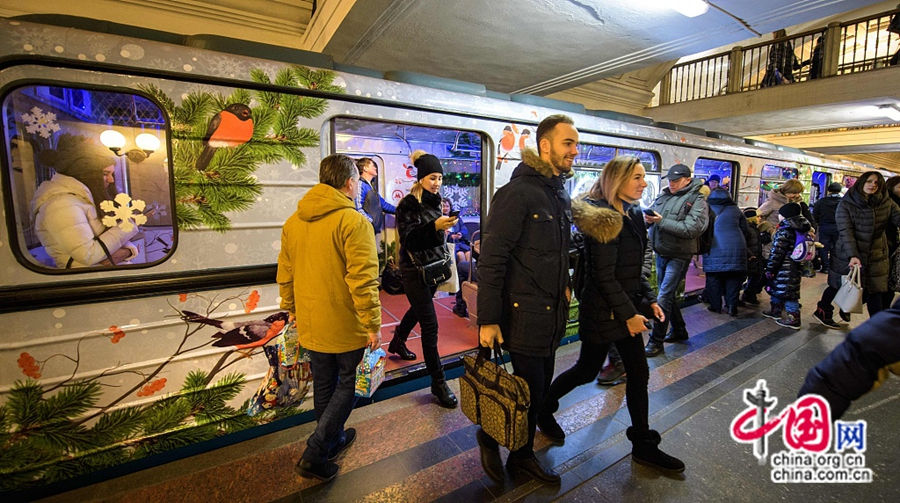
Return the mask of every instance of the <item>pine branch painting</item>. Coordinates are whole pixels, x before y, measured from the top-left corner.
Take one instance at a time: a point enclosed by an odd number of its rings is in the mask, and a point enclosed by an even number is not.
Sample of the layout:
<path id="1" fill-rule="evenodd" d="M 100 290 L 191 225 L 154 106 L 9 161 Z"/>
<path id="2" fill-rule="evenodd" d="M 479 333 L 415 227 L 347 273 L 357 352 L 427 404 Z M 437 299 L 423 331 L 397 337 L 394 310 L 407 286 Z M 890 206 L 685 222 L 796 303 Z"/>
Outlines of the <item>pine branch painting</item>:
<path id="1" fill-rule="evenodd" d="M 308 360 L 300 357 L 302 350 L 287 334 L 287 312 L 277 312 L 262 319 L 234 322 L 222 320 L 217 313 L 224 306 L 240 302 L 245 313 L 253 313 L 260 301 L 260 294 L 254 290 L 237 296 L 207 297 L 202 294 L 179 294 L 177 302 L 168 302 L 175 316 L 185 323 L 182 338 L 170 356 L 151 369 L 137 370 L 116 365 L 94 376 L 77 378 L 86 340 L 115 344 L 128 343 L 128 334 L 115 324 L 104 330 L 101 338 L 84 338 L 78 341 L 73 354 L 54 354 L 42 359 L 24 351 L 18 359 L 18 366 L 25 379 L 16 381 L 6 402 L 0 406 L 0 492 L 15 491 L 67 479 L 150 455 L 222 436 L 299 412 L 311 382 Z M 184 377 L 179 389 L 166 377 L 171 363 L 190 353 L 215 347 L 228 348 L 209 369 L 193 369 Z M 232 365 L 258 355 L 265 356 L 270 365 L 269 374 L 254 395 L 237 405 L 233 402 L 245 391 L 245 374 L 229 369 Z M 41 382 L 48 361 L 57 358 L 67 360 L 71 368 L 67 378 L 51 386 Z M 130 378 L 124 386 L 112 384 L 120 377 Z M 185 310 L 180 305 L 200 306 L 199 312 Z M 104 386 L 114 390 L 111 396 L 103 394 Z M 288 363 L 285 355 L 294 355 Z M 277 385 L 273 391 L 273 377 Z"/>
<path id="2" fill-rule="evenodd" d="M 299 127 L 299 121 L 320 116 L 327 110 L 328 100 L 278 92 L 237 89 L 227 96 L 206 91 L 196 91 L 189 94 L 179 104 L 151 83 L 140 88 L 161 103 L 171 119 L 172 167 L 175 177 L 176 219 L 180 229 L 194 229 L 205 227 L 221 232 L 232 228 L 228 213 L 244 211 L 251 207 L 263 190 L 254 173 L 260 165 L 285 160 L 298 167 L 306 165 L 305 149 L 319 145 L 319 134 L 315 129 Z M 251 70 L 250 77 L 255 82 L 280 86 L 340 93 L 344 89 L 333 84 L 335 73 L 328 70 L 314 70 L 300 66 L 281 69 L 273 79 L 262 69 Z"/>

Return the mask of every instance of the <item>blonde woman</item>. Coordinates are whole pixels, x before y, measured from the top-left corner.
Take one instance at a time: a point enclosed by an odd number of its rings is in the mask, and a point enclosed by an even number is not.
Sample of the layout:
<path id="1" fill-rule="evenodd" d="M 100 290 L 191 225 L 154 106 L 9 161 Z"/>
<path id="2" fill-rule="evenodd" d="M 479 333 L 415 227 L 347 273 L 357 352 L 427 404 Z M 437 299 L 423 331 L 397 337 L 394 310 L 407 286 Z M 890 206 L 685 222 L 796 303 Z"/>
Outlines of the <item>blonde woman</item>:
<path id="1" fill-rule="evenodd" d="M 626 401 L 632 424 L 625 433 L 633 445 L 632 460 L 666 472 L 681 472 L 685 469 L 682 461 L 663 452 L 658 448 L 661 438 L 659 433 L 649 428 L 648 367 L 641 335 L 652 317 L 663 322 L 665 315 L 657 302 L 655 293 L 642 273 L 643 262 L 648 243 L 646 226 L 639 203 L 646 185 L 645 170 L 637 157 L 619 155 L 606 165 L 600 178 L 585 197 L 572 203 L 574 222 L 585 235 L 587 265 L 582 269 L 584 273 L 579 316 L 581 345 L 579 358 L 575 365 L 557 377 L 550 386 L 542 414 L 537 421 L 539 428 L 550 438 L 560 442 L 566 435 L 552 415 L 559 407 L 559 399 L 578 386 L 594 380 L 612 345 L 617 349 L 628 377 L 626 383 Z"/>
<path id="2" fill-rule="evenodd" d="M 387 349 L 405 360 L 413 360 L 417 357 L 405 345 L 410 332 L 417 322 L 420 326 L 422 348 L 427 370 L 431 378 L 431 390 L 440 405 L 447 408 L 455 408 L 458 400 L 446 383 L 437 347 L 438 327 L 433 298 L 437 287 L 426 284 L 416 264 L 427 264 L 443 256 L 445 249 L 444 233 L 458 222 L 458 217 L 442 216 L 440 190 L 443 172 L 440 162 L 436 156 L 417 150 L 411 157 L 417 169 L 417 181 L 412 187 L 409 194 L 402 199 L 395 210 L 400 243 L 400 259 L 399 264 L 404 288 L 410 307 L 395 330 L 394 336 Z"/>

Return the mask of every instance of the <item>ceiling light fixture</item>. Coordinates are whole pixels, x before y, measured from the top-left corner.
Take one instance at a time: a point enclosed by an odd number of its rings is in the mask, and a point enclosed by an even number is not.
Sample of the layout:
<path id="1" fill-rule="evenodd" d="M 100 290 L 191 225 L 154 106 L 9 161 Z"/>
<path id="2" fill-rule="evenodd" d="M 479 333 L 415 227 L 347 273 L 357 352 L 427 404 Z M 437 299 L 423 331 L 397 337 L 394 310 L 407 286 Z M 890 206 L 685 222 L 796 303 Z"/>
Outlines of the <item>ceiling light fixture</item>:
<path id="1" fill-rule="evenodd" d="M 887 105 L 882 105 L 878 107 L 879 113 L 884 116 L 896 122 L 900 122 L 900 107 L 895 104 L 889 104 Z"/>
<path id="2" fill-rule="evenodd" d="M 109 129 L 102 132 L 100 136 L 101 143 L 108 148 L 117 156 L 127 156 L 130 161 L 137 163 L 141 162 L 151 155 L 154 151 L 158 150 L 161 144 L 159 139 L 154 135 L 147 133 L 138 134 L 134 140 L 138 148 L 121 153 L 120 152 L 124 147 L 126 143 L 125 136 L 113 129 Z"/>
<path id="3" fill-rule="evenodd" d="M 681 14 L 687 17 L 696 17 L 706 13 L 709 8 L 708 2 L 704 0 L 681 0 L 673 3 L 672 8 Z"/>

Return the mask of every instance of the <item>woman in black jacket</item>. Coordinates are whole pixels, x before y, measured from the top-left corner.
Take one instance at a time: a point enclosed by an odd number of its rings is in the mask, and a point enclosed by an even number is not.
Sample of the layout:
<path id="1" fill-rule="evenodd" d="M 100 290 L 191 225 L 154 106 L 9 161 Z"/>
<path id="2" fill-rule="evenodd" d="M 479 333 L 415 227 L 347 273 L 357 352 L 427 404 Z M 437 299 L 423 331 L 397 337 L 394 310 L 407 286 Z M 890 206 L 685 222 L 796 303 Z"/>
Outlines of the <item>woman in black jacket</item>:
<path id="1" fill-rule="evenodd" d="M 835 218 L 840 237 L 835 247 L 828 276 L 828 285 L 817 305 L 814 317 L 827 326 L 834 328 L 838 326 L 834 321 L 832 303 L 841 285 L 841 276 L 848 274 L 851 267 L 860 267 L 860 277 L 864 300 L 871 316 L 887 307 L 893 294 L 888 291 L 889 258 L 887 236 L 888 228 L 900 226 L 900 209 L 887 194 L 884 177 L 878 172 L 870 171 L 862 174 L 841 200 L 836 212 Z M 841 318 L 849 322 L 849 314 L 841 312 Z"/>
<path id="2" fill-rule="evenodd" d="M 443 172 L 440 162 L 435 156 L 417 150 L 412 156 L 417 172 L 417 181 L 412 187 L 409 194 L 402 199 L 395 210 L 400 243 L 399 264 L 404 288 L 410 307 L 395 330 L 394 336 L 387 349 L 405 360 L 413 360 L 417 356 L 409 351 L 405 344 L 410 332 L 417 322 L 420 326 L 422 347 L 427 370 L 431 378 L 431 390 L 442 407 L 455 408 L 458 400 L 446 383 L 437 347 L 438 325 L 433 300 L 437 286 L 427 286 L 418 266 L 432 262 L 444 256 L 446 249 L 444 238 L 445 231 L 457 223 L 457 217 L 442 216 L 440 190 Z"/>
<path id="3" fill-rule="evenodd" d="M 574 366 L 557 377 L 550 386 L 543 414 L 537 419 L 538 427 L 553 438 L 565 437 L 552 415 L 559 408 L 559 399 L 577 386 L 592 381 L 602 366 L 611 345 L 615 344 L 627 372 L 626 399 L 632 425 L 626 432 L 633 445 L 632 456 L 635 461 L 669 472 L 680 472 L 684 470 L 683 462 L 659 450 L 660 434 L 649 428 L 648 367 L 641 336 L 651 316 L 663 321 L 664 315 L 648 282 L 642 274 L 643 261 L 648 244 L 647 231 L 639 203 L 645 186 L 645 171 L 638 158 L 631 156 L 618 156 L 604 167 L 601 177 L 584 199 L 572 203 L 574 223 L 585 233 L 587 267 L 581 268 L 584 272 L 579 315 L 581 346 L 579 358 Z M 610 218 L 601 208 L 612 208 L 622 216 Z"/>

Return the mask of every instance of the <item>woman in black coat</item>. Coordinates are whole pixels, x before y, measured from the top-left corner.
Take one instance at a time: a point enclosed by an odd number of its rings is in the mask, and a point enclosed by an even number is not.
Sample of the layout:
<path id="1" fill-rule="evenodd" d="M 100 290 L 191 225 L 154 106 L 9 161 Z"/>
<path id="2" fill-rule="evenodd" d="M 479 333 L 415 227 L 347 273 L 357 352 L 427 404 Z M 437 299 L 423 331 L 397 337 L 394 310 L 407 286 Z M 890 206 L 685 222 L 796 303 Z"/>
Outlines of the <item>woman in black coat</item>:
<path id="1" fill-rule="evenodd" d="M 664 315 L 648 282 L 641 272 L 648 241 L 645 222 L 638 203 L 647 184 L 644 180 L 645 171 L 638 158 L 631 156 L 618 156 L 604 167 L 601 177 L 583 201 L 572 201 L 573 220 L 585 235 L 587 267 L 581 268 L 584 274 L 579 315 L 581 346 L 579 358 L 575 365 L 557 377 L 550 386 L 543 413 L 536 421 L 541 430 L 557 438 L 565 435 L 551 414 L 559 408 L 559 399 L 577 386 L 592 381 L 601 368 L 611 346 L 615 344 L 627 372 L 626 398 L 632 425 L 626 432 L 633 444 L 632 459 L 664 471 L 679 472 L 684 470 L 683 462 L 659 450 L 660 434 L 649 428 L 648 367 L 641 336 L 651 316 L 663 321 Z M 613 209 L 622 216 L 600 211 L 601 207 Z"/>
<path id="2" fill-rule="evenodd" d="M 900 227 L 900 209 L 886 193 L 884 177 L 878 172 L 870 171 L 860 176 L 856 183 L 846 193 L 838 206 L 835 217 L 840 238 L 836 244 L 828 275 L 828 285 L 817 305 L 814 317 L 827 326 L 835 328 L 832 303 L 841 285 L 841 277 L 849 273 L 851 267 L 861 267 L 860 276 L 864 299 L 870 316 L 887 307 L 892 295 L 887 289 L 889 266 L 888 244 L 886 234 L 889 226 Z M 849 314 L 841 312 L 841 318 L 849 322 Z"/>
<path id="3" fill-rule="evenodd" d="M 437 347 L 438 327 L 433 300 L 436 288 L 425 283 L 418 266 L 440 259 L 446 251 L 444 239 L 445 231 L 457 223 L 457 217 L 442 216 L 440 189 L 442 182 L 442 168 L 438 158 L 419 150 L 412 155 L 417 171 L 417 180 L 406 197 L 401 200 L 396 209 L 397 225 L 400 243 L 399 264 L 403 285 L 410 307 L 397 327 L 388 348 L 389 352 L 399 354 L 403 360 L 411 360 L 417 358 L 405 345 L 410 332 L 417 322 L 420 326 L 422 348 L 427 370 L 431 378 L 431 390 L 442 407 L 455 408 L 458 400 L 447 386 Z"/>
<path id="4" fill-rule="evenodd" d="M 713 242 L 710 251 L 703 255 L 703 270 L 706 275 L 705 296 L 710 305 L 709 310 L 713 312 L 722 312 L 722 297 L 725 296 L 725 308 L 729 315 L 736 316 L 740 287 L 747 275 L 748 263 L 748 242 L 751 238 L 747 221 L 727 190 L 718 187 L 707 197 L 707 203 L 716 216 L 714 224 Z"/>

